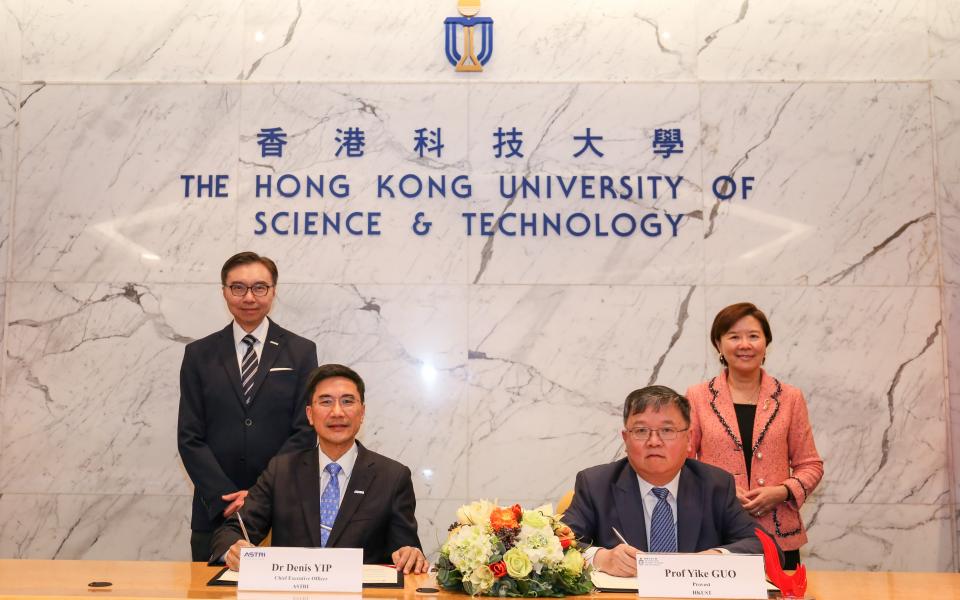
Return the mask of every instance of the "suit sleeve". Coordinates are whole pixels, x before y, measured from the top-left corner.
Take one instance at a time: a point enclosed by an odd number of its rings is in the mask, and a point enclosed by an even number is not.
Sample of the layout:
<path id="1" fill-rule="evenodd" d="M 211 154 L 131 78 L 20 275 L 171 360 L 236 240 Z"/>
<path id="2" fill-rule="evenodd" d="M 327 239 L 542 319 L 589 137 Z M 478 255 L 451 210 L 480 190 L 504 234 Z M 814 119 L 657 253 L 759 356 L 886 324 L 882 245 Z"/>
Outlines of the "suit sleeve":
<path id="1" fill-rule="evenodd" d="M 391 500 L 391 512 L 387 540 L 387 546 L 386 551 L 388 555 L 400 548 L 406 546 L 421 548 L 421 544 L 417 532 L 417 523 L 415 514 L 416 502 L 410 469 L 404 466 L 398 478 Z"/>
<path id="2" fill-rule="evenodd" d="M 576 477 L 573 497 L 570 505 L 563 515 L 562 521 L 572 529 L 578 541 L 587 545 L 596 545 L 597 515 L 592 496 L 584 472 L 579 472 Z"/>
<path id="3" fill-rule="evenodd" d="M 316 433 L 307 420 L 305 411 L 308 401 L 306 387 L 312 372 L 318 367 L 317 350 L 316 345 L 313 341 L 305 340 L 306 350 L 299 355 L 297 363 L 297 407 L 294 411 L 291 427 L 291 435 L 277 453 L 284 453 L 312 447 L 316 445 L 317 441 Z"/>
<path id="4" fill-rule="evenodd" d="M 220 496 L 240 490 L 238 486 L 226 475 L 206 441 L 206 414 L 199 371 L 199 361 L 195 354 L 194 348 L 188 345 L 185 352 L 180 374 L 180 398 L 178 418 L 178 448 L 183 464 L 196 488 L 211 520 L 216 519 L 228 504 Z"/>
<path id="5" fill-rule="evenodd" d="M 823 462 L 816 449 L 805 400 L 801 392 L 794 406 L 794 410 L 791 416 L 787 442 L 790 463 L 792 471 L 791 476 L 782 482 L 790 491 L 793 498 L 791 502 L 797 509 L 801 507 L 808 496 L 818 485 L 823 475 Z"/>
<path id="6" fill-rule="evenodd" d="M 762 553 L 762 545 L 754 530 L 760 526 L 742 507 L 736 496 L 734 480 L 732 476 L 727 475 L 718 495 L 718 501 L 723 503 L 721 510 L 721 519 L 722 527 L 721 536 L 723 543 L 721 547 L 726 549 L 733 553 L 757 554 Z"/>
<path id="7" fill-rule="evenodd" d="M 248 490 L 248 495 L 240 512 L 251 541 L 254 545 L 258 545 L 265 539 L 271 528 L 272 520 L 272 512 L 276 475 L 276 459 L 270 462 L 253 487 Z M 234 542 L 243 538 L 243 533 L 236 518 L 230 518 L 225 521 L 215 532 L 211 540 L 211 562 L 219 562 L 223 556 Z"/>

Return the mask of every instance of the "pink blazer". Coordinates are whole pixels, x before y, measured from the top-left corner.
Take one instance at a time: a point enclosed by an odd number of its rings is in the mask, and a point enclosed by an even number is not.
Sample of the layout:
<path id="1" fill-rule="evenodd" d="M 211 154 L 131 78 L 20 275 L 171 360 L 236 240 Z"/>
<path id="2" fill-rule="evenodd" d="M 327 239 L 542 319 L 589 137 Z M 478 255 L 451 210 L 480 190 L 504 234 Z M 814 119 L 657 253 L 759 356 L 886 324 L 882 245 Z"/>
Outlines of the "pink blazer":
<path id="1" fill-rule="evenodd" d="M 725 372 L 711 380 L 689 388 L 686 395 L 691 404 L 691 456 L 724 469 L 734 476 L 737 486 L 747 489 L 782 484 L 789 488 L 793 498 L 759 518 L 758 522 L 775 535 L 783 550 L 795 550 L 807 542 L 807 536 L 798 510 L 822 479 L 824 464 L 816 449 L 805 401 L 801 390 L 770 377 L 764 370 L 762 374 L 760 394 L 753 431 L 754 450 L 751 468 L 751 480 L 747 482 L 745 461 L 735 412 Z"/>

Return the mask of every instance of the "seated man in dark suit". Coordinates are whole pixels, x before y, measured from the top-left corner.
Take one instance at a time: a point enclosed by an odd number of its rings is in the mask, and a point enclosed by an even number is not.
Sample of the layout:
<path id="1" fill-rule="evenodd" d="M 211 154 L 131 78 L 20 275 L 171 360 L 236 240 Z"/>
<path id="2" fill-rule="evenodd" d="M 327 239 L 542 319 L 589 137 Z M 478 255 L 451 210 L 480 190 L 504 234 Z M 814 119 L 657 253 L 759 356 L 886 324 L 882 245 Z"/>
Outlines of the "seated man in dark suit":
<path id="1" fill-rule="evenodd" d="M 318 445 L 311 449 L 275 456 L 250 491 L 240 512 L 253 544 L 263 540 L 271 529 L 273 546 L 363 548 L 364 563 L 392 563 L 405 573 L 425 573 L 429 566 L 421 550 L 414 513 L 416 504 L 410 470 L 400 463 L 368 450 L 355 439 L 365 414 L 364 383 L 357 373 L 344 365 L 328 364 L 317 368 L 309 378 L 306 414 L 317 435 Z M 215 556 L 224 556 L 230 569 L 239 569 L 239 548 L 252 546 L 243 537 L 237 520 L 229 520 L 215 532 L 211 545 Z"/>
<path id="2" fill-rule="evenodd" d="M 665 386 L 650 386 L 630 393 L 625 400 L 623 438 L 627 456 L 619 461 L 586 469 L 577 474 L 574 499 L 563 518 L 581 541 L 596 546 L 595 553 L 588 550 L 587 557 L 599 571 L 619 576 L 636 576 L 636 552 L 661 552 L 762 553 L 761 543 L 753 531 L 757 524 L 737 501 L 734 478 L 723 470 L 686 457 L 689 449 L 690 403 L 682 396 Z"/>

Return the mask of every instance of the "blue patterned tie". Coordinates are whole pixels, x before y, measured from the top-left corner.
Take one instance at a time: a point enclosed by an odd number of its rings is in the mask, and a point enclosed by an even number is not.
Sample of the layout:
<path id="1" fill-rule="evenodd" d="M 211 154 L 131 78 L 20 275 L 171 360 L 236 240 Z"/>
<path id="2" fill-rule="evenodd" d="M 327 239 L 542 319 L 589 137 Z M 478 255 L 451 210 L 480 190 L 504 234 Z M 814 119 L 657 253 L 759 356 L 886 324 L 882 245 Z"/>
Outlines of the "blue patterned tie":
<path id="1" fill-rule="evenodd" d="M 330 475 L 330 479 L 322 493 L 320 501 L 321 525 L 321 546 L 326 547 L 329 536 L 335 522 L 338 511 L 340 496 L 340 491 L 338 479 L 338 475 L 342 469 L 337 463 L 330 463 L 324 468 Z"/>
<path id="2" fill-rule="evenodd" d="M 677 539 L 672 510 L 667 500 L 669 491 L 664 488 L 653 488 L 652 493 L 659 499 L 652 512 L 650 531 L 650 538 L 649 552 L 677 552 Z"/>

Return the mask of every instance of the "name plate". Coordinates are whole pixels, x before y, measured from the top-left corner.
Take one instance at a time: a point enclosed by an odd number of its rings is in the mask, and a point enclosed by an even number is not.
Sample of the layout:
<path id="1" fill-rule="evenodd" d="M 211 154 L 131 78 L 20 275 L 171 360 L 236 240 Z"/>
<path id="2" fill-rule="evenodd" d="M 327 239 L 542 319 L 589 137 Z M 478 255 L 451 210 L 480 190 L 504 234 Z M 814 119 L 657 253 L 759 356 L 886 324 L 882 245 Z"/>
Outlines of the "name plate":
<path id="1" fill-rule="evenodd" d="M 362 567 L 363 549 L 334 548 L 252 547 L 241 549 L 238 589 L 250 591 L 341 592 L 362 593 Z"/>
<path id="2" fill-rule="evenodd" d="M 709 554 L 637 553 L 637 575 L 638 593 L 640 597 L 694 598 L 722 598 L 767 599 L 763 555 L 729 554 Z"/>

